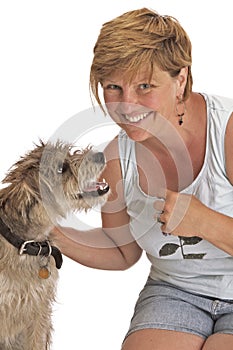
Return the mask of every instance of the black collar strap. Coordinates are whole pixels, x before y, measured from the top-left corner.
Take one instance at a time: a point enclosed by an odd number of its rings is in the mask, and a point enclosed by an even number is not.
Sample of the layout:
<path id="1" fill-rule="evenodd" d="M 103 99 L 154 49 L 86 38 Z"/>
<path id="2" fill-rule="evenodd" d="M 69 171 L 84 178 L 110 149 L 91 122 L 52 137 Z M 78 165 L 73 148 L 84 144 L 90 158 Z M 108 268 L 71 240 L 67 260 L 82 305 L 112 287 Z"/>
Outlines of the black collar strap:
<path id="1" fill-rule="evenodd" d="M 22 239 L 10 230 L 10 228 L 3 222 L 1 218 L 0 219 L 0 234 L 11 244 L 18 249 L 20 255 L 25 254 L 31 255 L 34 256 L 48 256 L 52 255 L 54 258 L 56 263 L 56 267 L 59 269 L 61 268 L 63 260 L 62 255 L 60 251 L 57 247 L 53 246 L 51 246 L 49 241 L 35 242 L 37 241 L 32 240 L 26 241 Z"/>

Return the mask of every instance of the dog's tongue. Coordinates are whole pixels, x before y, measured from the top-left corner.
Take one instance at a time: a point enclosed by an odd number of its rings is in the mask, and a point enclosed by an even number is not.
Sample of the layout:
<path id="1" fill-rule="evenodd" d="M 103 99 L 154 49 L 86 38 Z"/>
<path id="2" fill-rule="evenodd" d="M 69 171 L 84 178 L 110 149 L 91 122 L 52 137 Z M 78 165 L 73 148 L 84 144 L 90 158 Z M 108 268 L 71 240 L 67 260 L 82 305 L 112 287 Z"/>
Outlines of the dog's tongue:
<path id="1" fill-rule="evenodd" d="M 96 188 L 97 190 L 101 190 L 101 191 L 106 189 L 108 187 L 108 183 L 104 182 L 96 182 Z"/>
<path id="2" fill-rule="evenodd" d="M 86 187 L 84 191 L 87 192 L 102 191 L 104 191 L 108 186 L 108 184 L 104 181 L 102 182 L 93 182 L 88 185 L 88 187 Z"/>
<path id="3" fill-rule="evenodd" d="M 95 197 L 97 196 L 101 196 L 107 193 L 109 190 L 110 189 L 108 183 L 107 183 L 104 178 L 102 182 L 91 182 L 83 189 L 82 193 L 79 194 L 79 198 L 82 198 L 86 196 L 91 196 Z"/>

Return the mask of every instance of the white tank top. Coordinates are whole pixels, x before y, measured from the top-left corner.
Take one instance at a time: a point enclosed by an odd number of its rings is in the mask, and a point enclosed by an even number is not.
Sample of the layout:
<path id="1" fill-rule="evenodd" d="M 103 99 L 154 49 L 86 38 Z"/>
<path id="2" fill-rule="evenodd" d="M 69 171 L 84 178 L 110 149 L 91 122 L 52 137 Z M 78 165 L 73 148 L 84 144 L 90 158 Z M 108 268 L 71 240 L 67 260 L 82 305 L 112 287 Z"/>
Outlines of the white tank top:
<path id="1" fill-rule="evenodd" d="M 145 194 L 139 186 L 139 178 L 136 161 L 135 148 L 135 142 L 130 139 L 123 130 L 119 133 L 118 142 L 124 187 L 125 199 L 130 220 L 131 233 L 139 244 L 146 252 L 151 264 L 150 277 L 156 280 L 161 280 L 193 292 L 223 299 L 233 299 L 233 257 L 208 242 L 197 237 L 189 238 L 184 238 L 173 236 L 164 236 L 161 231 L 161 225 L 154 220 L 155 210 L 152 205 L 157 198 Z M 180 192 L 194 195 L 207 206 L 226 215 L 233 217 L 233 187 L 227 177 L 225 169 L 224 140 L 227 123 L 233 111 L 233 100 L 217 96 L 202 94 L 206 101 L 207 113 L 207 133 L 205 159 L 202 169 L 192 184 Z"/>

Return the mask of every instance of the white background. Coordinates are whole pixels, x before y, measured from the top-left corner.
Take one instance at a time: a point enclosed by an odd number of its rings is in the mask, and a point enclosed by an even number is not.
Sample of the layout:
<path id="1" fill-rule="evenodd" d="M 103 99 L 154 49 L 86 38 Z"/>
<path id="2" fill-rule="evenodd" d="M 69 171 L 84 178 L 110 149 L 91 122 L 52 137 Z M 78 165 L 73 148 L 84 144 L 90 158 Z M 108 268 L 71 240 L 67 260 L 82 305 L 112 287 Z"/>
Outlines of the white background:
<path id="1" fill-rule="evenodd" d="M 231 2 L 227 0 L 218 1 L 154 0 L 120 0 L 116 1 L 90 0 L 79 1 L 65 0 L 0 0 L 0 109 L 1 127 L 0 148 L 1 152 L 0 171 L 1 179 L 12 164 L 41 138 L 47 140 L 59 126 L 76 113 L 91 107 L 89 92 L 89 69 L 92 59 L 92 49 L 102 24 L 125 11 L 147 6 L 163 14 L 168 14 L 177 17 L 188 33 L 193 43 L 193 64 L 194 90 L 232 97 L 232 64 L 233 60 L 232 39 L 232 9 Z M 149 271 L 149 265 L 144 255 L 140 262 L 128 271 L 122 272 L 114 272 L 98 271 L 81 266 L 65 257 L 64 264 L 61 270 L 56 304 L 54 308 L 53 323 L 54 323 L 53 350 L 88 350 L 93 349 L 110 350 L 119 350 L 121 342 L 127 329 L 136 299 Z M 98 212 L 89 212 L 87 220 L 94 225 L 99 225 Z M 87 142 L 95 143 L 93 138 Z"/>

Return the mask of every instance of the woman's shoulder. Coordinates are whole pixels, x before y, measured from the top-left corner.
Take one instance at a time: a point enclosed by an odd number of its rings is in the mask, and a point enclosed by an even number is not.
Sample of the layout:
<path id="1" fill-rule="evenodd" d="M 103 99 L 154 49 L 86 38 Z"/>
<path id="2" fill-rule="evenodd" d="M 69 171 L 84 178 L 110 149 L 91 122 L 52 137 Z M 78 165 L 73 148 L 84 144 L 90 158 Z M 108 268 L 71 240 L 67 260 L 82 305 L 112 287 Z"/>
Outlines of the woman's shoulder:
<path id="1" fill-rule="evenodd" d="M 213 110 L 223 111 L 227 111 L 232 112 L 233 110 L 233 98 L 219 95 L 215 94 L 200 93 L 202 94 L 205 99 L 208 106 L 210 108 Z"/>

